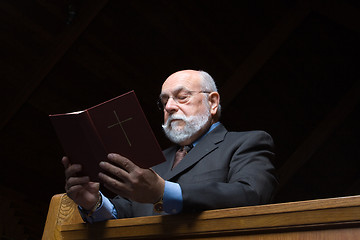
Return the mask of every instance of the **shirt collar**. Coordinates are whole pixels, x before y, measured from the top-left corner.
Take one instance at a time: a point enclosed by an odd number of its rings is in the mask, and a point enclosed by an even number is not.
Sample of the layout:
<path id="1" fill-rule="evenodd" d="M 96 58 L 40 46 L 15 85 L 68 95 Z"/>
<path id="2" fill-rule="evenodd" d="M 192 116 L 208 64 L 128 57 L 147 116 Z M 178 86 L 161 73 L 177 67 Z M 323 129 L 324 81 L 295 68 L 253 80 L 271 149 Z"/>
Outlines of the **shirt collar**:
<path id="1" fill-rule="evenodd" d="M 200 142 L 203 137 L 204 137 L 219 125 L 220 125 L 220 122 L 215 122 L 217 123 L 212 124 L 209 130 L 199 138 L 197 140 L 192 143 L 193 147 L 195 147 L 197 143 L 198 144 Z"/>

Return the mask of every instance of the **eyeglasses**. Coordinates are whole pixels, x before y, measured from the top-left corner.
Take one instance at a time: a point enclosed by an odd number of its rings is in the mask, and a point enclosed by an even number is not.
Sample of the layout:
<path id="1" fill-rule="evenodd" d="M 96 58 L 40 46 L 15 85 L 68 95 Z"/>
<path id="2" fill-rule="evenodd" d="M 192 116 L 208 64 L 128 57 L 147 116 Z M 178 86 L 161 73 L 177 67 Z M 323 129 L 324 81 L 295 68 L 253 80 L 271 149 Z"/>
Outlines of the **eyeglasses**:
<path id="1" fill-rule="evenodd" d="M 162 95 L 157 102 L 157 103 L 159 110 L 163 111 L 165 108 L 169 99 L 172 98 L 176 103 L 180 104 L 184 104 L 188 102 L 191 98 L 193 96 L 196 94 L 203 93 L 212 93 L 208 91 L 181 91 L 174 96 Z"/>

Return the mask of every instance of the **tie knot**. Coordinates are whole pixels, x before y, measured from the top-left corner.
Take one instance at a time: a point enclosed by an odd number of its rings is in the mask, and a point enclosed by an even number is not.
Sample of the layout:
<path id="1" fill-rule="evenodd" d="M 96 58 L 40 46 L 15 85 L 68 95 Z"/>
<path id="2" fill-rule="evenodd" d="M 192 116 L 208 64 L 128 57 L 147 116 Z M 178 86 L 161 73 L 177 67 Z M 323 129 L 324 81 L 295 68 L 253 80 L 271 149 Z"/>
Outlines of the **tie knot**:
<path id="1" fill-rule="evenodd" d="M 180 147 L 176 153 L 173 165 L 173 168 L 179 163 L 192 148 L 194 146 L 190 145 L 185 145 L 187 146 Z"/>
<path id="2" fill-rule="evenodd" d="M 193 147 L 193 145 L 191 144 L 189 145 L 187 145 L 183 147 L 183 150 L 185 150 L 187 154 Z"/>

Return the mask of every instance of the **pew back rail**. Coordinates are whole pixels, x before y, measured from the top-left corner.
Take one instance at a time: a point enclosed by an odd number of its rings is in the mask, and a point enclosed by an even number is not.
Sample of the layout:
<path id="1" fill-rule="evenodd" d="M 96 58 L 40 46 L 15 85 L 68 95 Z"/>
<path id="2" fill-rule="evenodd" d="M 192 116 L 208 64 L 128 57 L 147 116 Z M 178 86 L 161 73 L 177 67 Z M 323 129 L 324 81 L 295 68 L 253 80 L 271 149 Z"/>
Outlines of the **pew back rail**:
<path id="1" fill-rule="evenodd" d="M 257 239 L 261 240 L 276 239 L 359 239 L 360 233 L 360 196 L 356 196 L 274 204 L 206 211 L 198 214 L 184 214 L 168 216 L 156 216 L 111 220 L 94 224 L 83 223 L 75 204 L 66 194 L 58 194 L 53 197 L 50 203 L 47 219 L 44 230 L 43 239 L 174 239 Z"/>

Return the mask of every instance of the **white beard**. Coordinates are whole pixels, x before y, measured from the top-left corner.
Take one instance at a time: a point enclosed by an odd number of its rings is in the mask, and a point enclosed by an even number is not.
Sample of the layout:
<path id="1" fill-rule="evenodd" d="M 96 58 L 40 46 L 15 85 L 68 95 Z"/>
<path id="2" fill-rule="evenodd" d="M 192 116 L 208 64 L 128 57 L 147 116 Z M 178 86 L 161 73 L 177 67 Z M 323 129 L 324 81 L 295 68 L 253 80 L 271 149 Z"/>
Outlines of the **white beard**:
<path id="1" fill-rule="evenodd" d="M 187 140 L 203 128 L 209 120 L 211 116 L 210 112 L 206 111 L 205 113 L 194 116 L 187 117 L 183 115 L 179 115 L 173 114 L 175 115 L 170 115 L 166 123 L 163 124 L 162 127 L 167 137 L 173 142 L 177 144 L 179 144 L 184 141 Z M 185 123 L 182 128 L 181 125 L 179 121 L 171 121 L 174 120 L 181 120 L 185 122 Z"/>

